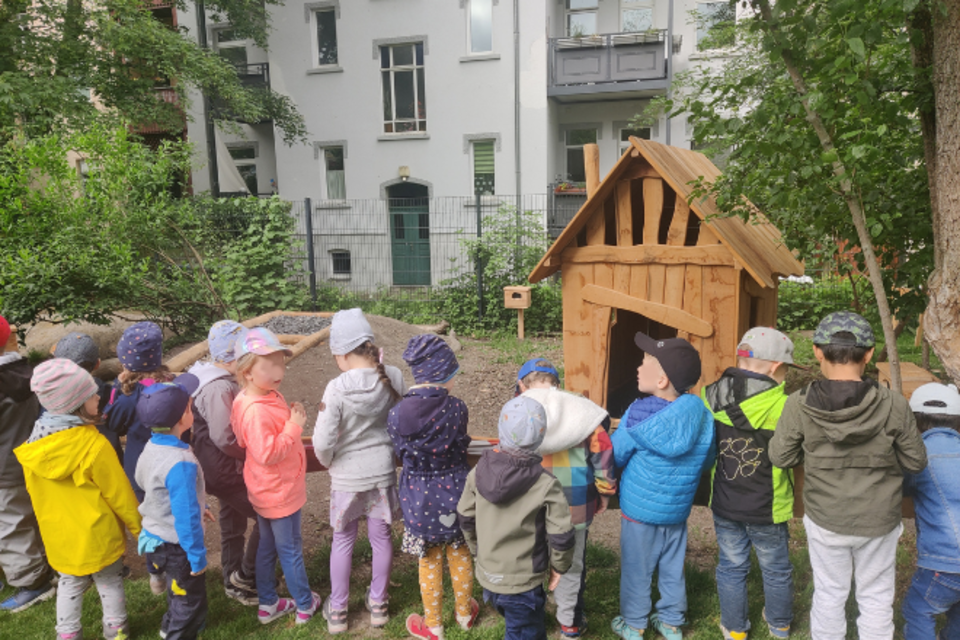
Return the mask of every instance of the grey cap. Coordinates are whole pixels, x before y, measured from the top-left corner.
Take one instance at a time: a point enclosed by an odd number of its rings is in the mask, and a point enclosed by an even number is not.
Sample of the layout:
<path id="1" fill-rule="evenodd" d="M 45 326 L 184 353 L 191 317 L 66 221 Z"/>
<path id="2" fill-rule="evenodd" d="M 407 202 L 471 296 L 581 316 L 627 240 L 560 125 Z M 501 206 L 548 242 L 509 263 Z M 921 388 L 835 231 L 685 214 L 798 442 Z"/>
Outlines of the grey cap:
<path id="1" fill-rule="evenodd" d="M 793 364 L 794 345 L 788 336 L 777 330 L 766 327 L 755 327 L 747 331 L 742 338 L 737 348 L 737 357 L 754 358 L 774 362 L 781 362 L 787 364 Z"/>
<path id="2" fill-rule="evenodd" d="M 371 327 L 360 308 L 337 311 L 332 318 L 330 330 L 330 350 L 333 355 L 346 355 L 369 340 L 372 342 L 375 338 Z"/>
<path id="3" fill-rule="evenodd" d="M 526 396 L 518 396 L 508 401 L 501 410 L 498 426 L 499 445 L 501 449 L 526 454 L 535 454 L 542 443 L 545 436 L 546 424 L 546 415 L 544 407 L 537 401 Z"/>
<path id="4" fill-rule="evenodd" d="M 57 343 L 54 350 L 54 357 L 68 359 L 81 366 L 87 365 L 91 367 L 96 366 L 100 358 L 98 346 L 91 336 L 78 332 L 71 332 L 62 338 Z"/>
<path id="5" fill-rule="evenodd" d="M 819 346 L 830 345 L 869 348 L 875 346 L 875 338 L 872 328 L 867 320 L 862 316 L 853 312 L 845 311 L 839 311 L 827 315 L 819 324 L 814 334 L 813 340 L 814 344 Z M 852 333 L 853 339 L 836 336 L 840 332 Z"/>

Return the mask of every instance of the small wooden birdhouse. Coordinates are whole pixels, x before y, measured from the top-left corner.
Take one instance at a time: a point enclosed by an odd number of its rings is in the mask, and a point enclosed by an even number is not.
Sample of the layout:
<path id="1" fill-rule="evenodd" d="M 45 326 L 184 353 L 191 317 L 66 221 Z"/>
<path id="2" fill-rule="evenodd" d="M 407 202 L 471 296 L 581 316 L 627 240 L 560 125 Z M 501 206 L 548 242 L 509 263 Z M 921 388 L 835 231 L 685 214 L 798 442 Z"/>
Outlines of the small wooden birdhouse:
<path id="1" fill-rule="evenodd" d="M 693 200 L 691 183 L 701 177 L 707 182 L 714 182 L 721 172 L 702 154 L 631 137 L 632 145 L 599 185 L 595 149 L 585 148 L 590 193 L 586 202 L 528 277 L 534 283 L 560 270 L 562 275 L 565 384 L 568 390 L 583 393 L 618 417 L 637 396 L 636 371 L 642 356 L 633 339 L 639 330 L 655 338 L 685 337 L 699 350 L 702 362 L 701 385 L 716 380 L 728 366 L 735 366 L 735 350 L 740 336 L 752 326 L 776 326 L 778 275 L 803 275 L 803 267 L 782 242 L 779 231 L 758 211 L 750 223 L 738 217 L 713 217 L 719 212 L 712 198 Z"/>

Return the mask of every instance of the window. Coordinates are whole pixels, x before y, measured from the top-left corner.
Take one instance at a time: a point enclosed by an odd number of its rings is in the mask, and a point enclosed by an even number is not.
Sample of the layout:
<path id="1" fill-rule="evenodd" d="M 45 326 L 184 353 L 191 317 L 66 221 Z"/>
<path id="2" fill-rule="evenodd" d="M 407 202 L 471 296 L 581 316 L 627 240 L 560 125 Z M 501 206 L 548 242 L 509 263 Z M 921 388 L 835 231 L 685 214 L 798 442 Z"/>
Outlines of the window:
<path id="1" fill-rule="evenodd" d="M 246 67 L 248 61 L 247 56 L 246 39 L 238 39 L 233 29 L 219 29 L 215 31 L 215 45 L 218 54 L 227 61 L 237 67 Z"/>
<path id="2" fill-rule="evenodd" d="M 727 2 L 697 3 L 697 49 L 701 51 L 731 46 L 734 42 L 734 33 L 732 28 L 736 21 L 735 7 Z"/>
<path id="3" fill-rule="evenodd" d="M 622 156 L 624 152 L 632 146 L 629 140 L 631 136 L 647 140 L 651 139 L 651 127 L 643 127 L 641 128 L 624 128 L 620 130 L 619 153 L 617 157 L 618 159 Z"/>
<path id="4" fill-rule="evenodd" d="M 586 182 L 583 146 L 586 144 L 595 144 L 597 141 L 597 130 L 592 128 L 590 129 L 574 129 L 566 131 L 565 135 L 566 157 L 566 169 L 567 177 L 570 181 L 577 182 Z"/>
<path id="5" fill-rule="evenodd" d="M 474 193 L 482 195 L 494 195 L 495 191 L 495 177 L 494 164 L 495 140 L 479 140 L 472 143 L 473 154 Z"/>
<path id="6" fill-rule="evenodd" d="M 332 250 L 331 254 L 333 266 L 333 272 L 334 276 L 350 276 L 352 272 L 351 265 L 351 255 L 349 251 L 343 250 Z"/>
<path id="7" fill-rule="evenodd" d="M 256 149 L 252 146 L 235 146 L 228 149 L 231 156 L 237 169 L 245 183 L 250 194 L 255 196 L 259 193 L 257 177 L 256 155 Z"/>
<path id="8" fill-rule="evenodd" d="M 597 33 L 598 0 L 566 0 L 567 18 L 566 24 L 567 28 L 567 36 L 572 37 L 578 37 L 589 36 Z"/>
<path id="9" fill-rule="evenodd" d="M 470 48 L 470 53 L 480 53 L 492 51 L 492 8 L 493 0 L 470 0 L 469 4 Z"/>
<path id="10" fill-rule="evenodd" d="M 333 8 L 329 10 L 319 11 L 315 12 L 317 43 L 317 59 L 316 64 L 319 66 L 338 65 L 338 51 L 336 27 L 336 12 Z"/>
<path id="11" fill-rule="evenodd" d="M 336 147 L 327 147 L 323 149 L 327 195 L 327 199 L 338 200 L 346 199 L 344 164 L 344 149 L 341 145 Z"/>
<path id="12" fill-rule="evenodd" d="M 621 32 L 641 32 L 649 30 L 653 28 L 653 0 L 621 0 Z"/>
<path id="13" fill-rule="evenodd" d="M 384 133 L 426 132 L 426 102 L 424 84 L 423 43 L 380 46 L 381 59 L 384 123 Z"/>

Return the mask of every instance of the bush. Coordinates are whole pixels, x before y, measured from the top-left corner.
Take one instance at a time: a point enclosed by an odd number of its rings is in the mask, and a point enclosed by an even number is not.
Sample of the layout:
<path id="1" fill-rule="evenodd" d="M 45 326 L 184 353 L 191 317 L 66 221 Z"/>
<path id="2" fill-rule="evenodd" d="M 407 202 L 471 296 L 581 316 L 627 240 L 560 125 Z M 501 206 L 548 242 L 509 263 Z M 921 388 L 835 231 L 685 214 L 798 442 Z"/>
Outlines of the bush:
<path id="1" fill-rule="evenodd" d="M 815 330 L 821 319 L 832 312 L 842 310 L 852 310 L 865 316 L 874 327 L 879 327 L 879 317 L 872 288 L 863 276 L 856 279 L 834 276 L 824 276 L 811 283 L 804 283 L 784 281 L 779 284 L 778 315 L 777 327 L 782 331 Z"/>

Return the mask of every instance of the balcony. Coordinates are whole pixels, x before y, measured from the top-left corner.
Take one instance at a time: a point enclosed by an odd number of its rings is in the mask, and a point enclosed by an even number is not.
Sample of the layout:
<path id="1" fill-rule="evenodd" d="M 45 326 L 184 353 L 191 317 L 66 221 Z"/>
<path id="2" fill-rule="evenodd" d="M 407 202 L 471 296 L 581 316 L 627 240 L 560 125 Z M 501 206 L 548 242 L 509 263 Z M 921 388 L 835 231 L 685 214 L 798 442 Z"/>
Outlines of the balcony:
<path id="1" fill-rule="evenodd" d="M 548 44 L 549 75 L 547 95 L 561 102 L 569 102 L 602 99 L 642 98 L 664 94 L 668 88 L 667 57 L 679 50 L 680 38 L 674 35 L 672 53 L 668 47 L 666 30 L 652 30 L 638 33 L 622 33 L 577 37 L 551 38 Z"/>
<path id="2" fill-rule="evenodd" d="M 133 130 L 140 135 L 178 134 L 183 132 L 186 128 L 186 122 L 185 115 L 180 107 L 179 99 L 175 89 L 171 87 L 158 87 L 153 90 L 156 98 L 161 101 L 175 106 L 179 117 L 167 122 L 160 122 L 142 123 L 133 127 Z"/>

